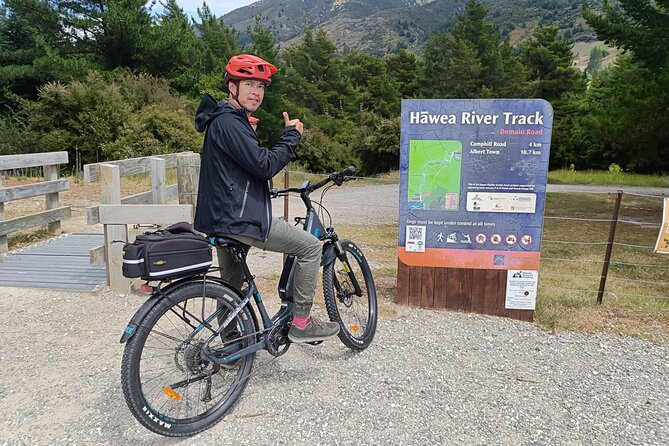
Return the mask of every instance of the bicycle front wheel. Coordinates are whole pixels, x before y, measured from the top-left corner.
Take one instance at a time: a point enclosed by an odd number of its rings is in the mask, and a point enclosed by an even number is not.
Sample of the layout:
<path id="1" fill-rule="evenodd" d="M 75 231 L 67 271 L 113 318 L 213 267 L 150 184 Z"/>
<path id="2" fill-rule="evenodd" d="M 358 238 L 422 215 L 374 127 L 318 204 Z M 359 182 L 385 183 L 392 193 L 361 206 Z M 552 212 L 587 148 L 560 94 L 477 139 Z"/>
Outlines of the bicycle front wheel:
<path id="1" fill-rule="evenodd" d="M 372 274 L 366 259 L 362 252 L 353 242 L 343 239 L 340 243 L 346 255 L 345 261 L 336 257 L 334 261 L 325 266 L 323 272 L 323 285 L 326 308 L 330 319 L 340 324 L 339 338 L 347 347 L 357 350 L 362 350 L 368 347 L 374 337 L 377 323 L 377 305 L 376 290 Z M 355 282 L 360 286 L 360 295 L 356 294 Z"/>
<path id="2" fill-rule="evenodd" d="M 195 434 L 214 425 L 230 410 L 243 391 L 251 372 L 255 354 L 246 355 L 231 363 L 218 364 L 201 355 L 205 340 L 212 336 L 223 322 L 221 315 L 237 308 L 241 301 L 230 288 L 222 284 L 198 281 L 186 284 L 167 293 L 148 313 L 125 347 L 122 364 L 122 388 L 127 403 L 132 413 L 141 424 L 152 431 L 165 436 L 181 437 Z M 208 348 L 224 357 L 252 344 L 255 340 L 255 325 L 247 308 L 242 308 L 225 330 L 225 336 L 215 336 Z"/>

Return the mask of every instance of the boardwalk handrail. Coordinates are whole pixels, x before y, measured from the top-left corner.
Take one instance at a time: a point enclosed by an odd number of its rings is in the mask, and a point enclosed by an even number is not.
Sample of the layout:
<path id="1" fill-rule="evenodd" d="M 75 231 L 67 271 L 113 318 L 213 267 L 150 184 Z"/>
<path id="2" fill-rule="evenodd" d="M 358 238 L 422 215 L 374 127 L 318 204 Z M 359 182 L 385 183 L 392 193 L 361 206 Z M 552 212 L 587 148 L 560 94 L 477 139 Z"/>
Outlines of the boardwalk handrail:
<path id="1" fill-rule="evenodd" d="M 8 252 L 8 243 L 7 236 L 11 233 L 40 226 L 47 226 L 49 232 L 59 235 L 61 231 L 61 221 L 71 217 L 71 207 L 60 207 L 59 193 L 70 189 L 69 181 L 65 179 L 58 179 L 59 164 L 68 164 L 68 154 L 65 150 L 60 152 L 51 152 L 0 156 L 0 171 L 12 170 L 30 167 L 42 167 L 44 181 L 31 184 L 9 187 L 3 187 L 2 179 L 0 175 L 0 253 Z M 17 218 L 5 219 L 4 203 L 11 201 L 29 198 L 45 195 L 45 206 L 46 210 Z"/>
<path id="2" fill-rule="evenodd" d="M 178 167 L 179 157 L 186 155 L 196 155 L 192 152 L 181 152 L 179 153 L 167 154 L 135 158 L 98 163 L 84 165 L 84 183 L 94 183 L 100 181 L 100 169 L 102 165 L 111 165 L 118 166 L 120 177 L 125 177 L 133 175 L 155 171 L 152 167 L 152 159 L 163 159 L 165 163 L 165 169 Z M 159 190 L 153 190 L 136 194 L 126 197 L 121 197 L 121 204 L 152 204 L 162 201 L 155 198 L 157 194 L 164 193 L 166 202 L 178 197 L 178 184 L 166 185 L 164 192 Z M 98 205 L 87 207 L 87 224 L 93 224 L 100 223 Z"/>
<path id="3" fill-rule="evenodd" d="M 89 224 L 103 223 L 106 243 L 90 251 L 90 260 L 93 264 L 106 262 L 108 283 L 114 291 L 126 291 L 131 282 L 121 275 L 122 252 L 122 243 L 111 243 L 115 241 L 127 241 L 129 237 L 127 224 L 139 224 L 154 223 L 165 224 L 183 220 L 192 221 L 193 209 L 197 192 L 197 181 L 199 174 L 199 155 L 192 152 L 179 153 L 90 164 L 84 166 L 84 181 L 88 183 L 101 182 L 101 204 L 87 208 L 87 219 Z M 120 177 L 151 172 L 151 190 L 127 197 L 121 197 Z M 166 185 L 166 168 L 177 167 L 177 184 Z M 167 201 L 177 198 L 180 204 L 185 206 L 166 205 Z"/>

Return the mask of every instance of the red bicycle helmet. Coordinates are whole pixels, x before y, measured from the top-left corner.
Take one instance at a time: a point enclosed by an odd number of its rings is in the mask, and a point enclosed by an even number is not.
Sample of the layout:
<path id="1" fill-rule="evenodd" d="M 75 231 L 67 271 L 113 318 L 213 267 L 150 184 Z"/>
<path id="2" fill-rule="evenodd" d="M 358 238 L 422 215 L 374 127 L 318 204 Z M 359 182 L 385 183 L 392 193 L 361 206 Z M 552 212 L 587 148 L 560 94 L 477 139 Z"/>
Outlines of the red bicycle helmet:
<path id="1" fill-rule="evenodd" d="M 278 71 L 275 66 L 259 57 L 253 55 L 241 54 L 231 58 L 226 66 L 226 71 L 224 81 L 227 85 L 228 80 L 233 79 L 237 80 L 246 79 L 260 80 L 267 84 L 271 84 L 271 76 Z"/>

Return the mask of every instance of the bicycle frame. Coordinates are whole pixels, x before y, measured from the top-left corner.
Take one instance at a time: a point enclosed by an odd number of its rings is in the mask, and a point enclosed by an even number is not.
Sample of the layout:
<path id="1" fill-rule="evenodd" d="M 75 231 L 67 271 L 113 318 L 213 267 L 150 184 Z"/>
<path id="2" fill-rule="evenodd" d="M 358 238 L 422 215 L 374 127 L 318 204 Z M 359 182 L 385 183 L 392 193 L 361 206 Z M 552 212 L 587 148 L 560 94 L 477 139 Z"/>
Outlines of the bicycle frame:
<path id="1" fill-rule="evenodd" d="M 232 311 L 226 308 L 219 309 L 197 325 L 191 324 L 193 331 L 185 341 L 186 343 L 205 328 L 211 330 L 212 334 L 205 340 L 201 352 L 202 358 L 218 364 L 224 364 L 236 361 L 241 357 L 267 348 L 268 336 L 272 329 L 287 325 L 293 318 L 293 296 L 296 261 L 295 256 L 288 256 L 284 264 L 278 288 L 281 306 L 274 316 L 269 316 L 246 261 L 246 250 L 243 245 L 231 239 L 212 237 L 210 242 L 215 246 L 226 247 L 235 261 L 240 264 L 248 286 L 244 291 L 236 290 L 241 300 L 240 304 Z M 294 220 L 306 230 L 323 242 L 323 251 L 321 266 L 327 265 L 337 257 L 341 260 L 357 295 L 362 297 L 362 290 L 356 277 L 352 272 L 345 252 L 340 245 L 337 234 L 332 227 L 326 229 L 319 218 L 309 196 L 315 190 L 332 181 L 340 185 L 343 180 L 343 173 L 339 173 L 340 177 L 330 177 L 312 186 L 307 180 L 298 188 L 290 188 L 273 192 L 274 197 L 298 191 L 307 211 L 304 218 L 298 217 Z M 256 342 L 243 349 L 239 343 L 228 344 L 218 350 L 210 350 L 209 344 L 223 333 L 225 328 L 243 308 L 248 306 L 256 327 L 260 328 L 251 301 L 254 302 L 261 319 L 263 327 L 256 332 Z M 204 296 L 208 282 L 230 285 L 218 277 L 207 275 L 199 275 L 186 278 L 170 285 L 164 290 L 158 287 L 152 295 L 138 311 L 127 326 L 121 339 L 122 344 L 132 336 L 144 317 L 157 301 L 165 297 L 165 293 L 174 287 L 193 282 L 202 283 Z M 184 309 L 183 319 L 187 320 L 186 316 L 197 321 L 198 317 L 189 313 Z M 219 318 L 219 327 L 214 330 L 211 326 L 211 322 Z"/>

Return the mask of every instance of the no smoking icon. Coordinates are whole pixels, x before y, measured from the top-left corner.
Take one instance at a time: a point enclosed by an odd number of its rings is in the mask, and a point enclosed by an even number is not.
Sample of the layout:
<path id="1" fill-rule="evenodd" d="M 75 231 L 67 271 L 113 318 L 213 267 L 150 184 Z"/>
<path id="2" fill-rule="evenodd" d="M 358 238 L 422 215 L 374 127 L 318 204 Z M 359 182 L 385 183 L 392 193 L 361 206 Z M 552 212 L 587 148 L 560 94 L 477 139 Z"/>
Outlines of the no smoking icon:
<path id="1" fill-rule="evenodd" d="M 511 234 L 508 234 L 506 238 L 506 242 L 508 245 L 512 245 L 516 243 L 517 240 L 515 235 Z"/>

